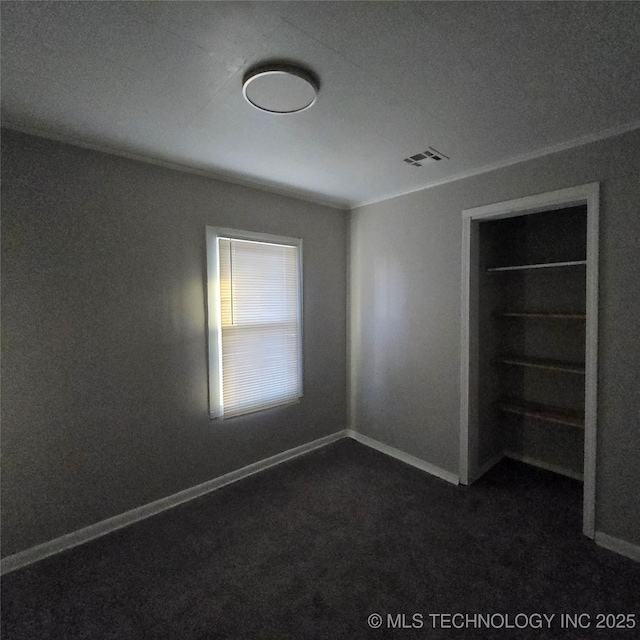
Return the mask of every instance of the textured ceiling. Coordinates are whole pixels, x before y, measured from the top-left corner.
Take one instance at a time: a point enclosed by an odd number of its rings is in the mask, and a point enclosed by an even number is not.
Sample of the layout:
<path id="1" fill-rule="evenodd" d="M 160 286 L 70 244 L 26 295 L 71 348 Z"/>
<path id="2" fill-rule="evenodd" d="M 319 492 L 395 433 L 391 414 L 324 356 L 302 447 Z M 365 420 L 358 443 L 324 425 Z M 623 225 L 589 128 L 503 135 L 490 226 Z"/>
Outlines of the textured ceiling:
<path id="1" fill-rule="evenodd" d="M 567 145 L 640 126 L 640 2 L 501 2 L 2 2 L 2 124 L 129 155 L 183 166 L 345 207 L 385 198 Z M 260 113 L 245 102 L 241 93 L 242 76 L 249 67 L 270 60 L 297 62 L 311 69 L 322 82 L 317 104 L 303 113 L 285 116 Z M 450 158 L 414 168 L 402 160 L 432 146 Z"/>

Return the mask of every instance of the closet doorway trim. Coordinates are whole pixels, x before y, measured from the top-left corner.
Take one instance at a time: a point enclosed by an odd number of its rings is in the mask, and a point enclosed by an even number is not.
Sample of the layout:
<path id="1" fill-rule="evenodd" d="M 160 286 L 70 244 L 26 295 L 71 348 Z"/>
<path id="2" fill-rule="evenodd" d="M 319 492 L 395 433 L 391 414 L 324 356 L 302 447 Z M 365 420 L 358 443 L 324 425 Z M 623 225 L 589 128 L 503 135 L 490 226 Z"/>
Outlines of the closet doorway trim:
<path id="1" fill-rule="evenodd" d="M 597 392 L 598 301 L 599 183 L 589 183 L 583 185 L 463 210 L 462 256 L 461 339 L 461 401 L 459 474 L 461 483 L 470 485 L 478 476 L 478 427 L 477 414 L 478 364 L 476 350 L 478 335 L 478 315 L 479 223 L 486 220 L 514 217 L 582 205 L 587 205 L 586 325 L 586 336 L 584 473 L 583 533 L 593 539 L 595 531 Z"/>

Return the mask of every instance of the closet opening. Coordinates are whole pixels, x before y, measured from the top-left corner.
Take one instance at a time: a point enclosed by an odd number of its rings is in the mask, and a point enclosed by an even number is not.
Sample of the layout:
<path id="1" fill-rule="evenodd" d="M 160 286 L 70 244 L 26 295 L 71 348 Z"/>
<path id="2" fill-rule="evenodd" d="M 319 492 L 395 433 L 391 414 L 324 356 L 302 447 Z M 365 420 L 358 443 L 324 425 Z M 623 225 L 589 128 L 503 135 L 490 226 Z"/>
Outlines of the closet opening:
<path id="1" fill-rule="evenodd" d="M 591 538 L 594 534 L 597 332 L 597 257 L 598 185 L 594 184 L 463 211 L 462 370 L 460 476 L 464 485 L 474 482 L 505 456 L 583 481 L 583 532 Z"/>

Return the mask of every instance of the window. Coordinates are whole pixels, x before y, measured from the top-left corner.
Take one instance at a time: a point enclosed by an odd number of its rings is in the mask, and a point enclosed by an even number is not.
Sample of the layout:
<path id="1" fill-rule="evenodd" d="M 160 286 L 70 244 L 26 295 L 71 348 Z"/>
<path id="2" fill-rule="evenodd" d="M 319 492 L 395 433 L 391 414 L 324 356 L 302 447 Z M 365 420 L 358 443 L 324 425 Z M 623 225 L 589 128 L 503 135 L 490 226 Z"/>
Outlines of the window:
<path id="1" fill-rule="evenodd" d="M 210 417 L 231 417 L 293 402 L 302 396 L 301 319 L 301 240 L 207 227 L 209 373 Z"/>

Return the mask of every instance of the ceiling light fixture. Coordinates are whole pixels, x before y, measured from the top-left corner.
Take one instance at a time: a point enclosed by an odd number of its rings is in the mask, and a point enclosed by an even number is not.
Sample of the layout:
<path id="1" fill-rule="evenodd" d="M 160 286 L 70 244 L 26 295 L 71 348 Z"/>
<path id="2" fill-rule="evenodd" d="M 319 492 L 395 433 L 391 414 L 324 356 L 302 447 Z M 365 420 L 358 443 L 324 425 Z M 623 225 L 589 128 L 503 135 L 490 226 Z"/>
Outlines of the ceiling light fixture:
<path id="1" fill-rule="evenodd" d="M 271 65 L 256 68 L 247 72 L 243 79 L 243 94 L 246 100 L 253 106 L 258 109 L 269 113 L 282 114 L 298 113 L 307 109 L 315 103 L 319 87 L 318 82 L 311 73 L 300 68 L 286 65 Z"/>

